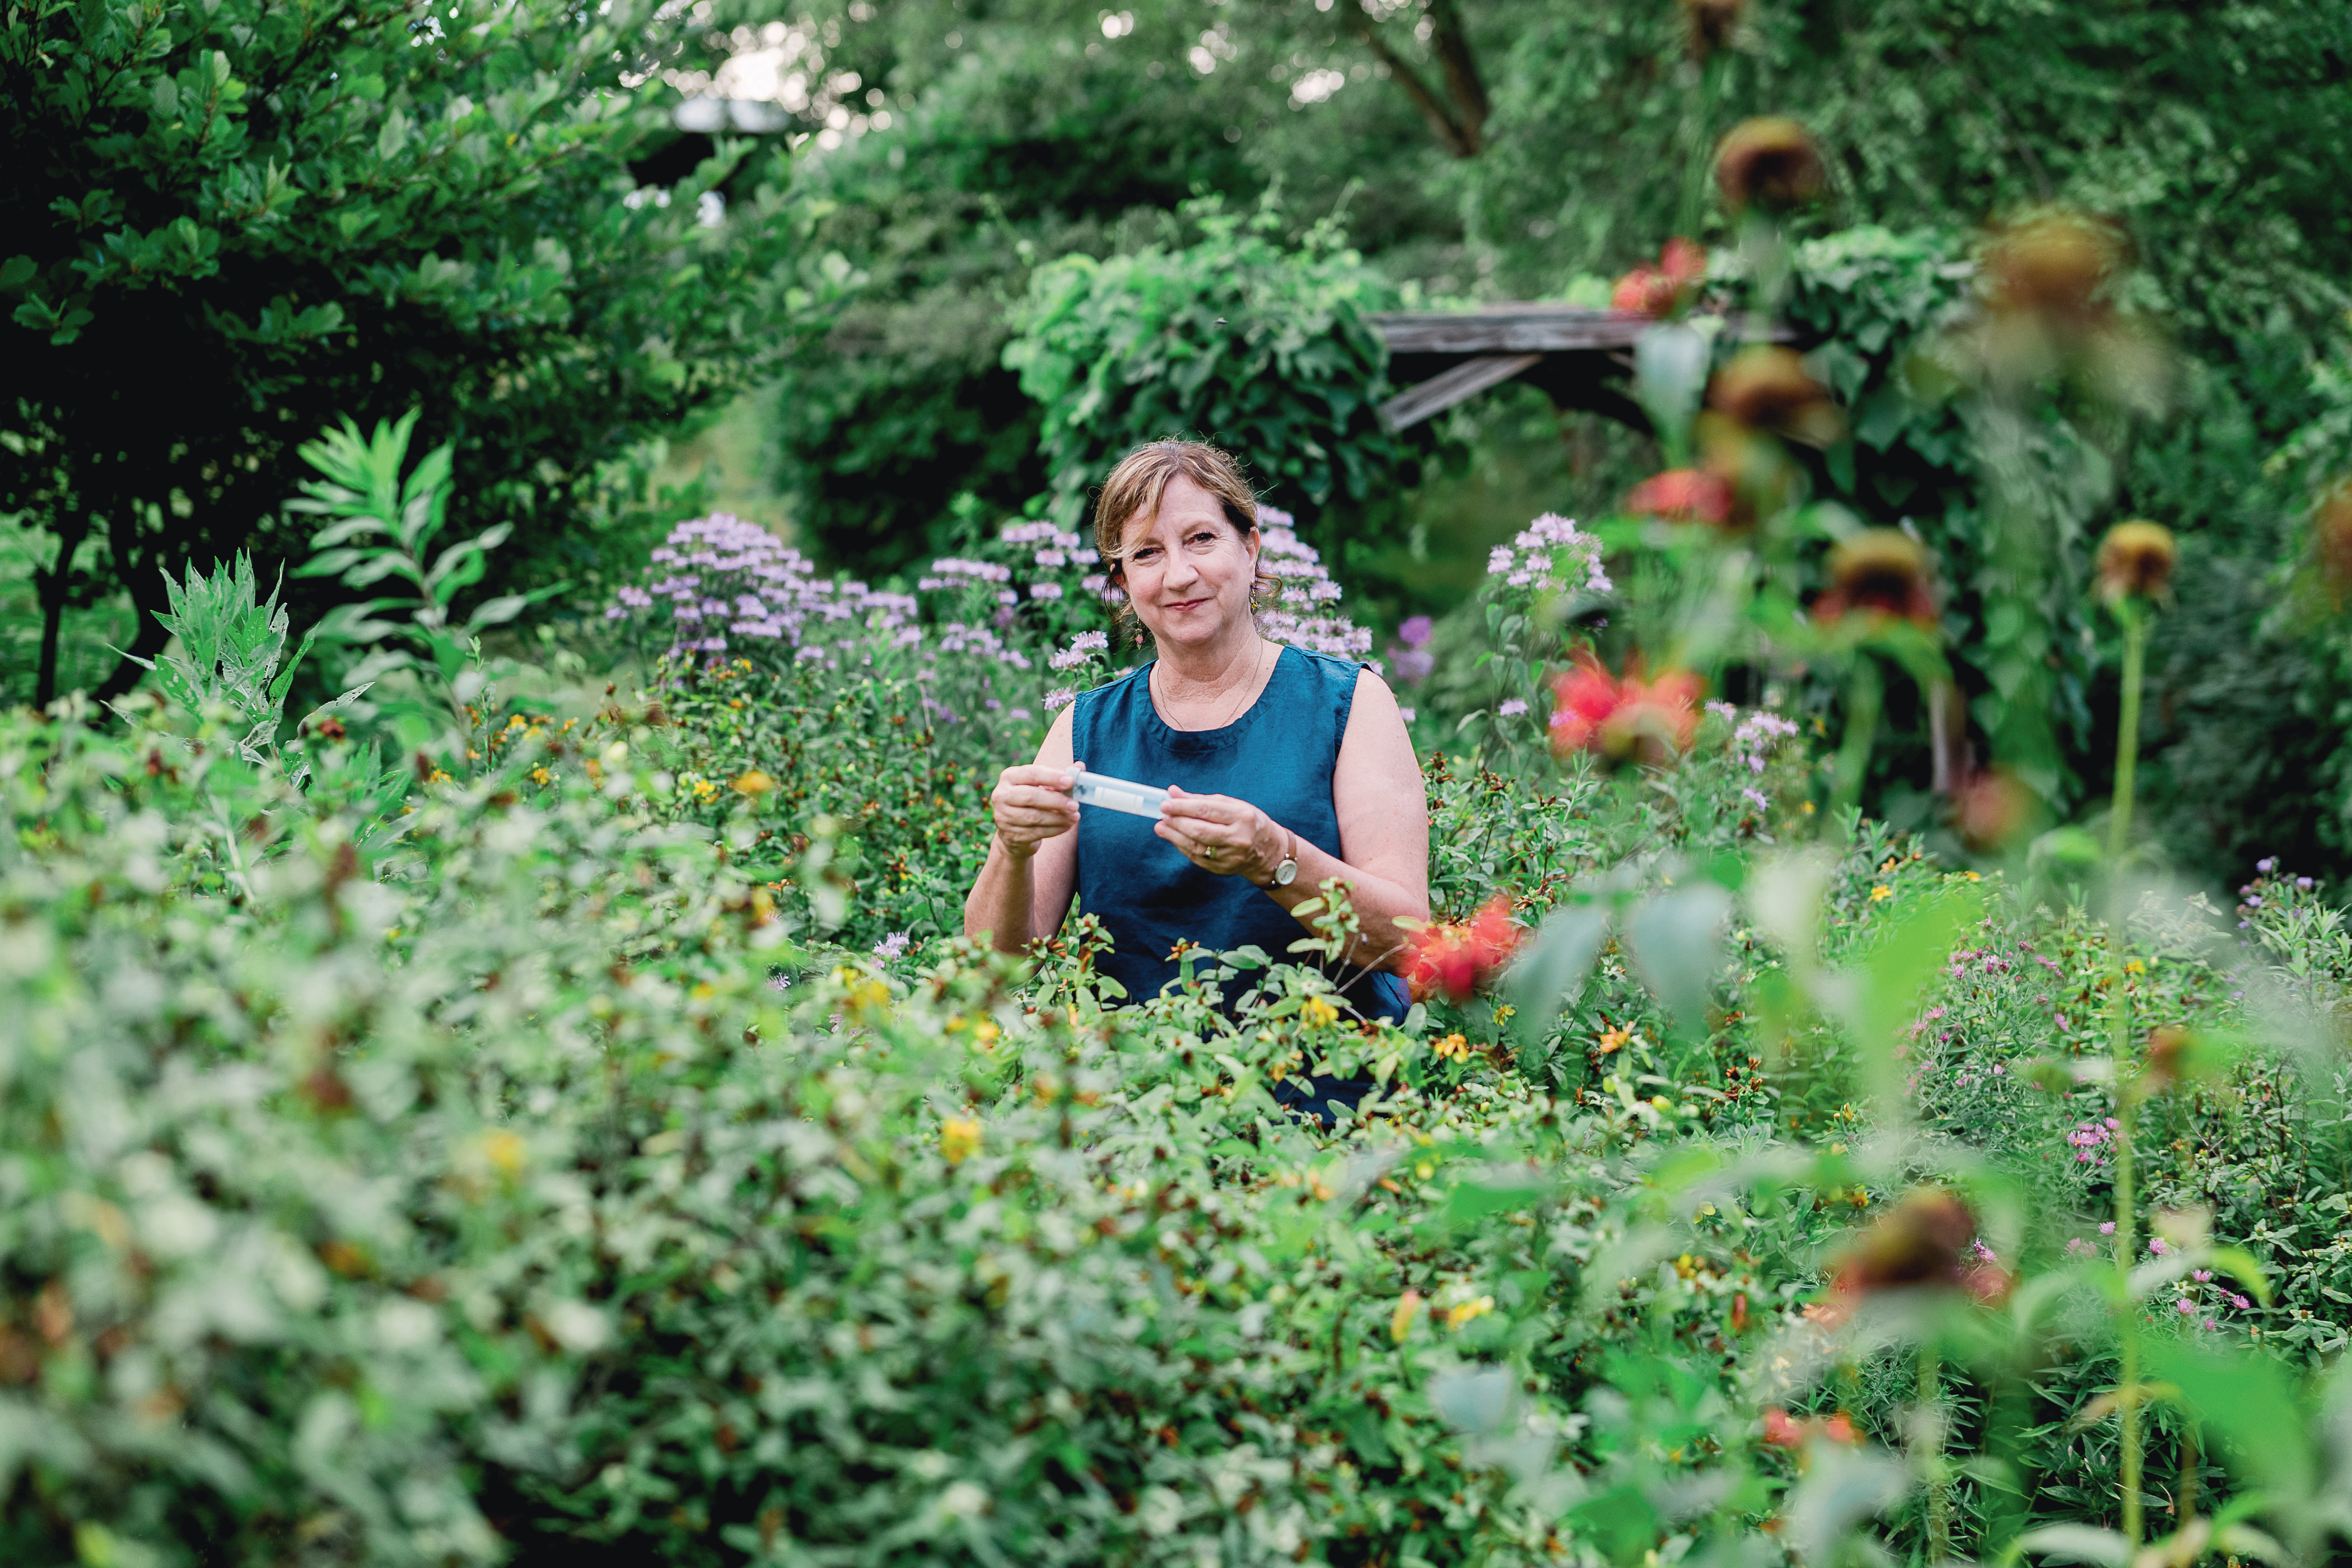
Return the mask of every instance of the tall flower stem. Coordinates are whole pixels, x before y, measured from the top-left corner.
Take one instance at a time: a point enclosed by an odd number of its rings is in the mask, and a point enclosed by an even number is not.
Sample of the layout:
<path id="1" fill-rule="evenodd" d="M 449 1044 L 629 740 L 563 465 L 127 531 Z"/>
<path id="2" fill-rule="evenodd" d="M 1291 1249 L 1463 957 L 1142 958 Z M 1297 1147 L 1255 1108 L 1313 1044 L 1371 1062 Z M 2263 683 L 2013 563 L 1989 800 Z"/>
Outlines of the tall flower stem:
<path id="1" fill-rule="evenodd" d="M 1842 821 L 1843 812 L 1858 804 L 1880 721 L 1883 704 L 1883 679 L 1874 661 L 1866 653 L 1857 651 L 1848 687 L 1844 733 L 1837 759 L 1836 794 L 1830 821 Z"/>
<path id="2" fill-rule="evenodd" d="M 2136 765 L 2148 616 L 2138 600 L 2125 599 L 2115 606 L 2124 635 L 2121 707 L 2109 840 L 2110 866 L 2118 866 L 2127 847 L 2135 803 Z"/>
<path id="3" fill-rule="evenodd" d="M 2124 631 L 2123 691 L 2107 860 L 2118 906 L 2111 911 L 2109 999 L 2112 1079 L 2116 1098 L 2117 1127 L 2115 1142 L 2115 1258 L 2118 1307 L 2120 1460 L 2123 1534 L 2136 1551 L 2144 1534 L 2142 1483 L 2143 1447 L 2138 1377 L 2138 1308 L 2131 1291 L 2136 1207 L 2134 1150 L 2138 1079 L 2133 1058 L 2125 958 L 2125 924 L 2120 908 L 2120 871 L 2130 834 L 2147 616 L 2144 604 L 2125 596 L 2113 606 Z"/>

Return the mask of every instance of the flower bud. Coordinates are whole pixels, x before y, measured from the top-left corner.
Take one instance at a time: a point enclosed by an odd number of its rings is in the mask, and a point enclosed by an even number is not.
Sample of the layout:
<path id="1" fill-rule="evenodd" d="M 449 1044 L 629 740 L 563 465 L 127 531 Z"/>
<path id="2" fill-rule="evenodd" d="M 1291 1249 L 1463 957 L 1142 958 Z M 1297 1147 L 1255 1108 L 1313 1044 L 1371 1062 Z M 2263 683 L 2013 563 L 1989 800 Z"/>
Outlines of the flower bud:
<path id="1" fill-rule="evenodd" d="M 1780 118 L 1760 118 L 1746 121 L 1727 135 L 1717 153 L 1716 176 L 1727 205 L 1735 213 L 1755 206 L 1776 211 L 1800 206 L 1818 195 L 1825 180 L 1825 168 L 1810 134 L 1794 121 Z"/>
<path id="2" fill-rule="evenodd" d="M 2115 525 L 2102 542 L 2096 558 L 2096 573 L 2100 595 L 2111 604 L 2127 598 L 2151 600 L 2166 596 L 2178 552 L 2176 542 L 2169 530 L 2151 521 L 2137 520 Z"/>

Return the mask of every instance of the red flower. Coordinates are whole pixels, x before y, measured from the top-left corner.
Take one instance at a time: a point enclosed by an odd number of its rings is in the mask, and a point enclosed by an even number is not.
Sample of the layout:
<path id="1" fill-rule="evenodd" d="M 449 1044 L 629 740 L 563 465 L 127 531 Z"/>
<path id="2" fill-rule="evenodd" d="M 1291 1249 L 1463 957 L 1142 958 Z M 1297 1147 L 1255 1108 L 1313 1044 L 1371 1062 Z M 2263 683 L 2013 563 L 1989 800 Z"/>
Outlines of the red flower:
<path id="1" fill-rule="evenodd" d="M 1627 496 L 1626 510 L 1676 522 L 1697 521 L 1718 527 L 1725 525 L 1731 516 L 1735 499 L 1729 483 L 1716 475 L 1694 468 L 1665 470 L 1641 482 Z"/>
<path id="2" fill-rule="evenodd" d="M 1806 1436 L 1806 1425 L 1791 1417 L 1781 1408 L 1770 1405 L 1762 1413 L 1763 1440 L 1768 1446 L 1793 1449 L 1801 1447 Z"/>
<path id="3" fill-rule="evenodd" d="M 1429 925 L 1415 934 L 1410 948 L 1405 976 L 1416 999 L 1441 991 L 1456 1003 L 1465 1000 L 1513 954 L 1524 932 L 1512 921 L 1509 896 L 1497 893 L 1467 922 Z"/>
<path id="4" fill-rule="evenodd" d="M 1706 249 L 1695 242 L 1679 237 L 1666 241 L 1657 264 L 1643 263 L 1618 279 L 1612 292 L 1612 310 L 1660 318 L 1673 313 L 1705 278 L 1707 264 Z"/>
<path id="5" fill-rule="evenodd" d="M 1703 689 L 1696 676 L 1673 670 L 1650 682 L 1630 675 L 1621 680 L 1590 662 L 1560 674 L 1554 681 L 1555 708 L 1550 720 L 1551 741 L 1557 755 L 1590 749 L 1613 760 L 1638 753 L 1643 761 L 1662 763 L 1690 747 L 1697 721 L 1696 706 Z"/>

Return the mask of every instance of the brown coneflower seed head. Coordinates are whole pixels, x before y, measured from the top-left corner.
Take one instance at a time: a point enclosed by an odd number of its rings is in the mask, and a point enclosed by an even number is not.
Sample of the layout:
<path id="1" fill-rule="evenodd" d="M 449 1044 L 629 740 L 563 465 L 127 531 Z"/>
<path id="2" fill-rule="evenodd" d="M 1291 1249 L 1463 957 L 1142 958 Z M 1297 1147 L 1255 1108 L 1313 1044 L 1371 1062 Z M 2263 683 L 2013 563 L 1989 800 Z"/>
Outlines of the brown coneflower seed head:
<path id="1" fill-rule="evenodd" d="M 1911 1288 L 1950 1288 L 1961 1285 L 1964 1269 L 1963 1250 L 1978 1231 L 1978 1221 L 1967 1204 L 1952 1193 L 1938 1189 L 1919 1189 L 1906 1197 L 1862 1235 L 1834 1272 L 1836 1289 L 1849 1297 Z"/>
<path id="2" fill-rule="evenodd" d="M 2313 514 L 2313 547 L 2316 566 L 2329 588 L 2339 603 L 2352 589 L 2352 477 L 2338 481 L 2320 500 Z"/>
<path id="3" fill-rule="evenodd" d="M 2156 599 L 2167 593 L 2179 552 L 2171 531 L 2151 521 L 2137 520 L 2115 525 L 2103 539 L 2095 561 L 2100 595 L 2111 603 L 2126 598 Z"/>
<path id="4" fill-rule="evenodd" d="M 1738 213 L 1752 205 L 1782 211 L 1806 203 L 1821 193 L 1826 172 L 1818 150 L 1809 133 L 1794 121 L 1769 117 L 1745 121 L 1727 134 L 1718 148 L 1716 165 L 1717 181 L 1728 208 Z"/>
<path id="5" fill-rule="evenodd" d="M 1748 428 L 1769 430 L 1817 444 L 1834 438 L 1838 426 L 1837 413 L 1826 389 L 1806 371 L 1801 357 L 1790 349 L 1771 345 L 1753 345 L 1739 352 L 1715 375 L 1707 392 L 1710 405 Z"/>
<path id="6" fill-rule="evenodd" d="M 2113 228 L 2072 212 L 2052 212 L 2031 217 L 1999 233 L 1985 263 L 1995 309 L 2006 312 L 2031 312 L 2063 321 L 2078 321 L 2104 311 L 2097 295 L 2122 262 L 2122 242 Z"/>
<path id="7" fill-rule="evenodd" d="M 1815 603 L 1812 615 L 1818 622 L 1832 623 L 1855 614 L 1894 617 L 1933 629 L 1938 618 L 1932 591 L 1928 554 L 1923 545 L 1897 529 L 1866 530 L 1837 543 L 1827 561 L 1832 584 Z"/>
<path id="8" fill-rule="evenodd" d="M 2006 773 L 1989 771 L 1976 773 L 1958 785 L 1952 798 L 1952 826 L 1968 847 L 1979 853 L 2006 847 L 2033 819 L 2033 797 L 2023 784 Z"/>
<path id="9" fill-rule="evenodd" d="M 2145 1083 L 2150 1091 L 2160 1091 L 2179 1082 L 2192 1068 L 2194 1038 L 2189 1030 L 2176 1026 L 2165 1026 L 2151 1031 L 2146 1052 Z"/>
<path id="10" fill-rule="evenodd" d="M 1727 44 L 1747 8 L 1747 0 L 1681 0 L 1689 31 L 1690 47 L 1694 56 L 1702 60 Z"/>

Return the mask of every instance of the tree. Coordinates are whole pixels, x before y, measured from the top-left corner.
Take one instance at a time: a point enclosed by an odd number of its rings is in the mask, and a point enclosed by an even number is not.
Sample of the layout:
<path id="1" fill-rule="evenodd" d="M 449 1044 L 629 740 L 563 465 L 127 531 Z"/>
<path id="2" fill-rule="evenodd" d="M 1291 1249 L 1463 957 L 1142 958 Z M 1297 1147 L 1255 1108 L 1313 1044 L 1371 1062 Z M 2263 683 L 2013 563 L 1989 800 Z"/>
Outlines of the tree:
<path id="1" fill-rule="evenodd" d="M 331 414 L 386 419 L 423 405 L 427 439 L 457 441 L 466 523 L 515 525 L 503 571 L 541 581 L 596 569 L 598 540 L 579 527 L 617 461 L 649 433 L 673 428 L 751 374 L 766 351 L 767 279 L 793 236 L 778 167 L 752 171 L 746 145 L 722 147 L 672 192 L 640 188 L 628 160 L 667 132 L 667 89 L 638 68 L 669 27 L 644 0 L 584 10 L 550 0 L 502 5 L 337 0 L 298 11 L 260 0 L 109 7 L 41 0 L 11 10 L 0 36 L 0 203 L 8 236 L 0 271 L 14 324 L 0 328 L 0 509 L 54 542 L 37 584 L 45 624 L 37 698 L 52 696 L 64 609 L 121 587 L 141 613 L 129 654 L 152 658 L 165 642 L 163 576 L 253 548 L 265 563 L 298 552 L 302 535 L 277 515 L 302 470 L 296 449 Z M 141 668 L 127 658 L 99 693 L 126 689 Z M 95 571 L 75 567 L 89 539 L 105 544 Z M 730 219 L 719 185 L 732 175 L 739 200 Z"/>

